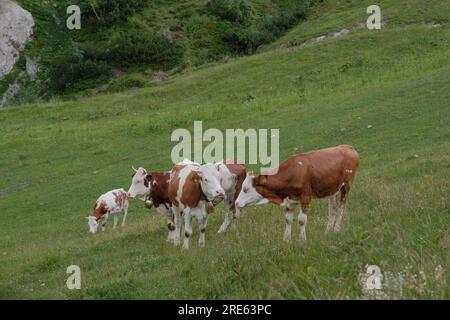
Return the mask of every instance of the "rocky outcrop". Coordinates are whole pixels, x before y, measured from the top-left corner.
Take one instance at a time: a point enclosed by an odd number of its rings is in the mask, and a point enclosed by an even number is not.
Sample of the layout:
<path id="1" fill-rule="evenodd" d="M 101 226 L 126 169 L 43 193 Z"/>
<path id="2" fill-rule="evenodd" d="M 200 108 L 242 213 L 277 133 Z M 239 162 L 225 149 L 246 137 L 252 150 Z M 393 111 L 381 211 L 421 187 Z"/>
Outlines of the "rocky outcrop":
<path id="1" fill-rule="evenodd" d="M 11 72 L 15 64 L 19 59 L 19 53 L 31 39 L 33 31 L 34 21 L 32 15 L 21 7 L 15 2 L 11 0 L 1 0 L 0 3 L 0 80 L 6 75 Z"/>

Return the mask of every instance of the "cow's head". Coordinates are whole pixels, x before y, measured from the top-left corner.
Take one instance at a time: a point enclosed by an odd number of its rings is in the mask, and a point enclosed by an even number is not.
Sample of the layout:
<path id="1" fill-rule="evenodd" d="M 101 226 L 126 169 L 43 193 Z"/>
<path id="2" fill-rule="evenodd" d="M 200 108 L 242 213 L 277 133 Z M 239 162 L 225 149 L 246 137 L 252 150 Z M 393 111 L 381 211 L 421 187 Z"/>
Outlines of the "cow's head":
<path id="1" fill-rule="evenodd" d="M 132 167 L 133 171 L 132 177 L 132 181 L 129 189 L 126 195 L 131 198 L 137 198 L 143 200 L 150 194 L 152 186 L 153 178 L 145 169 L 141 167 L 138 170 Z"/>
<path id="2" fill-rule="evenodd" d="M 88 224 L 89 228 L 89 232 L 93 234 L 95 234 L 97 231 L 99 223 L 98 222 L 95 216 L 89 216 L 87 217 L 86 217 Z"/>
<path id="3" fill-rule="evenodd" d="M 215 164 L 204 164 L 198 169 L 197 173 L 200 179 L 201 188 L 203 192 L 208 199 L 214 203 L 220 202 L 224 197 L 224 190 L 221 185 L 220 176 L 218 168 Z"/>
<path id="4" fill-rule="evenodd" d="M 238 210 L 241 208 L 251 205 L 257 205 L 264 204 L 270 201 L 264 197 L 259 193 L 258 193 L 256 188 L 258 185 L 262 185 L 266 182 L 267 177 L 263 175 L 255 175 L 252 173 L 248 173 L 245 179 L 243 182 L 241 192 L 236 200 L 235 204 Z"/>

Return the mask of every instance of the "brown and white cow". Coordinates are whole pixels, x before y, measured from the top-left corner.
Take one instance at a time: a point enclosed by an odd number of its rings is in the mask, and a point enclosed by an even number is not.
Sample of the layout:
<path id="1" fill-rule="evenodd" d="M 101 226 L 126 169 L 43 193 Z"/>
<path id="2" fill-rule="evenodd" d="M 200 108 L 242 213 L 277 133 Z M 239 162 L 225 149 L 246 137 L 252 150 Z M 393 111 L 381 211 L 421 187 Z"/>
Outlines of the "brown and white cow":
<path id="1" fill-rule="evenodd" d="M 291 227 L 295 208 L 300 207 L 298 218 L 300 226 L 300 242 L 306 241 L 306 225 L 310 202 L 314 198 L 321 198 L 328 197 L 329 202 L 327 231 L 331 230 L 339 231 L 342 218 L 346 210 L 350 190 L 361 158 L 351 145 L 340 145 L 340 146 L 302 153 L 289 158 L 280 165 L 276 174 L 270 175 L 261 175 L 248 174 L 242 186 L 242 190 L 236 201 L 236 207 L 241 208 L 253 204 L 273 203 L 286 207 L 286 227 L 283 240 L 289 240 L 291 236 Z"/>
<path id="2" fill-rule="evenodd" d="M 94 210 L 93 215 L 87 217 L 89 228 L 91 233 L 95 234 L 97 231 L 99 223 L 101 222 L 102 230 L 105 231 L 105 225 L 110 214 L 114 214 L 114 224 L 113 228 L 116 228 L 118 220 L 118 213 L 123 211 L 123 215 L 122 226 L 126 225 L 125 224 L 128 208 L 128 201 L 127 194 L 124 189 L 117 189 L 108 192 L 100 196 L 97 200 L 94 206 Z"/>
<path id="3" fill-rule="evenodd" d="M 192 228 L 191 221 L 194 216 L 198 220 L 200 232 L 199 245 L 204 247 L 205 241 L 205 234 L 208 217 L 208 212 L 207 207 L 208 203 L 217 203 L 224 199 L 225 192 L 216 176 L 210 174 L 210 168 L 202 166 L 197 163 L 186 160 L 174 166 L 171 172 L 171 177 L 169 183 L 169 198 L 172 204 L 172 210 L 174 215 L 175 229 L 174 244 L 178 245 L 180 241 L 181 222 L 181 218 L 184 217 L 184 229 L 185 233 L 184 237 L 183 248 L 189 249 L 189 239 L 192 234 Z"/>
<path id="4" fill-rule="evenodd" d="M 127 194 L 131 198 L 137 198 L 143 200 L 148 208 L 154 207 L 162 216 L 166 218 L 169 231 L 167 241 L 173 241 L 173 234 L 175 227 L 173 219 L 173 214 L 171 210 L 171 203 L 168 196 L 168 185 L 170 177 L 170 172 L 152 172 L 148 173 L 144 168 L 140 167 L 139 169 L 133 169 L 132 181 Z"/>

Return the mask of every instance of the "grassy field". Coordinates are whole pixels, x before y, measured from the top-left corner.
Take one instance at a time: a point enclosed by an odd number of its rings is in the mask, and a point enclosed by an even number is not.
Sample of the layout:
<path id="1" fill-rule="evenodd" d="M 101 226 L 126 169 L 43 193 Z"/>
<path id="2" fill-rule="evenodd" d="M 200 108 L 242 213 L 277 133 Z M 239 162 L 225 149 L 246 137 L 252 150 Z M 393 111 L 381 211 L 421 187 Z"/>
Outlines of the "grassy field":
<path id="1" fill-rule="evenodd" d="M 62 102 L 19 106 L 0 110 L 0 298 L 39 299 L 159 299 L 202 298 L 347 299 L 371 298 L 363 289 L 359 279 L 366 265 L 378 265 L 384 274 L 383 290 L 375 296 L 394 299 L 417 298 L 449 299 L 450 195 L 450 29 L 443 19 L 441 2 L 429 2 L 426 10 L 409 10 L 413 5 L 405 7 L 406 23 L 394 24 L 392 16 L 386 28 L 376 31 L 361 29 L 339 38 L 325 40 L 305 47 L 271 51 L 183 73 L 160 85 L 135 91 Z M 203 127 L 228 128 L 280 128 L 280 159 L 299 152 L 345 143 L 354 145 L 361 155 L 361 164 L 350 199 L 350 208 L 340 233 L 325 235 L 326 200 L 313 201 L 307 227 L 308 241 L 303 247 L 297 243 L 298 225 L 293 228 L 293 242 L 281 241 L 285 224 L 282 209 L 271 205 L 249 208 L 224 236 L 215 234 L 222 220 L 222 204 L 210 217 L 205 248 L 197 247 L 198 230 L 194 224 L 194 240 L 188 253 L 167 243 L 165 221 L 137 201 L 132 201 L 126 228 L 112 231 L 110 221 L 106 232 L 91 236 L 85 219 L 99 194 L 113 188 L 130 186 L 130 166 L 143 166 L 150 170 L 170 169 L 171 132 L 178 127 L 192 129 L 194 120 L 203 120 Z M 359 1 L 329 1 L 317 10 L 316 16 L 298 27 L 299 43 L 305 40 L 301 35 L 317 36 L 365 22 L 366 5 Z M 81 267 L 83 289 L 70 291 L 65 287 L 66 269 L 72 263 Z M 385 1 L 387 13 L 400 11 L 405 1 Z M 349 9 L 352 19 L 342 19 Z M 439 22 L 442 26 L 432 27 L 429 22 Z"/>

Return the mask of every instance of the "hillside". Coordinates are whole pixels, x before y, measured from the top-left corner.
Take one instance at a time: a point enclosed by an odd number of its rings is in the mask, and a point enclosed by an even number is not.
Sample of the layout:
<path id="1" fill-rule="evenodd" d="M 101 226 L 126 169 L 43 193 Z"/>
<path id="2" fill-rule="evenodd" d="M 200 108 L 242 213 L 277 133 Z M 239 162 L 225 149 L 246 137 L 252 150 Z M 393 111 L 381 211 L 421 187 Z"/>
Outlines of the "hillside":
<path id="1" fill-rule="evenodd" d="M 33 15 L 36 24 L 32 43 L 27 46 L 13 72 L 0 82 L 0 99 L 10 84 L 17 82 L 18 74 L 26 69 L 26 58 L 38 65 L 38 77 L 19 81 L 22 88 L 7 104 L 17 104 L 60 97 L 66 98 L 98 94 L 100 92 L 116 92 L 151 86 L 177 73 L 231 57 L 254 54 L 261 45 L 273 42 L 307 16 L 309 9 L 318 0 L 168 0 L 151 1 L 147 0 L 51 0 L 47 1 L 19 0 L 19 4 Z M 81 11 L 80 29 L 69 30 L 66 26 L 68 16 L 66 9 L 71 5 L 78 5 Z"/>
<path id="2" fill-rule="evenodd" d="M 139 90 L 15 106 L 0 111 L 0 210 L 3 219 L 0 228 L 0 297 L 4 299 L 149 299 L 265 299 L 373 299 L 362 288 L 360 280 L 366 265 L 378 265 L 385 276 L 383 286 L 377 297 L 396 299 L 448 299 L 450 234 L 449 229 L 450 134 L 448 124 L 450 116 L 450 32 L 447 9 L 438 1 L 379 1 L 384 16 L 389 18 L 382 30 L 372 31 L 360 28 L 340 37 L 330 37 L 302 46 L 294 46 L 314 37 L 365 23 L 369 1 L 326 0 L 316 8 L 310 19 L 300 24 L 263 53 L 237 58 L 177 74 L 161 84 Z M 97 196 L 110 189 L 129 186 L 131 166 L 143 166 L 152 171 L 171 169 L 170 153 L 173 146 L 169 135 L 177 128 L 192 129 L 194 120 L 202 120 L 204 128 L 280 128 L 280 159 L 296 153 L 344 143 L 354 145 L 361 156 L 361 163 L 350 199 L 350 207 L 340 233 L 325 235 L 326 200 L 314 200 L 308 220 L 308 242 L 302 247 L 295 240 L 286 244 L 282 239 L 285 221 L 282 209 L 272 205 L 248 208 L 238 222 L 224 235 L 216 234 L 223 217 L 223 204 L 211 215 L 206 233 L 206 248 L 197 247 L 198 230 L 195 224 L 192 247 L 188 253 L 166 242 L 166 221 L 137 201 L 132 201 L 126 228 L 113 231 L 109 220 L 106 233 L 90 236 L 84 217 L 88 215 Z M 74 263 L 82 269 L 82 290 L 66 290 L 66 268 Z M 293 227 L 293 240 L 298 234 L 298 226 Z"/>

